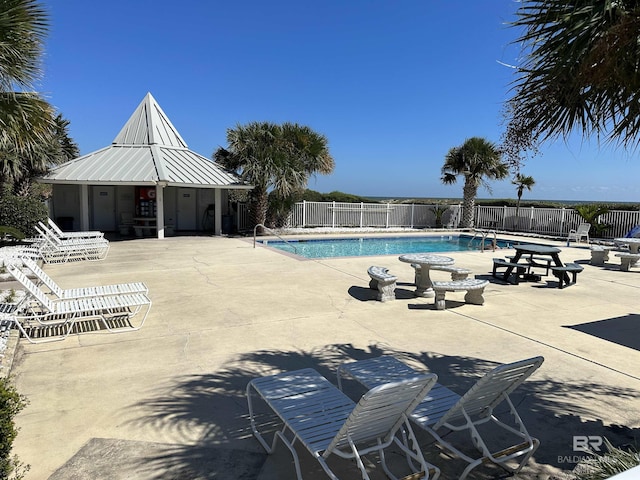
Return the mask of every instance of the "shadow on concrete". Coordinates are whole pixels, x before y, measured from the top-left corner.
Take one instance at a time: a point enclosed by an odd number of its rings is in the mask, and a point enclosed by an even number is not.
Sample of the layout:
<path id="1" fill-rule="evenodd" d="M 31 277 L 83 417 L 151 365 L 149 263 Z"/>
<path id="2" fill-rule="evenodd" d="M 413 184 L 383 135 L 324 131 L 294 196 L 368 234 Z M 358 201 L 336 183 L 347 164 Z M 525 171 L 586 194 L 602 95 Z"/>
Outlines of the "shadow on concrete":
<path id="1" fill-rule="evenodd" d="M 232 472 L 235 479 L 254 479 L 265 461 L 267 454 L 250 452 L 245 450 L 190 446 L 189 462 L 184 462 L 184 445 L 167 444 L 104 438 L 92 438 L 67 462 L 50 476 L 47 480 L 92 479 L 99 478 L 103 480 L 121 480 L 132 477 L 132 472 L 140 472 L 140 465 L 146 463 L 149 458 L 162 459 L 161 465 L 163 470 L 141 478 L 185 479 L 189 480 L 215 478 L 223 478 L 212 472 Z"/>
<path id="2" fill-rule="evenodd" d="M 378 291 L 370 288 L 358 286 L 351 286 L 348 290 L 348 294 L 353 298 L 360 301 L 377 301 L 377 297 Z M 411 299 L 415 297 L 413 290 L 409 290 L 402 288 L 396 288 L 395 293 L 397 299 L 402 300 L 406 300 Z"/>
<path id="3" fill-rule="evenodd" d="M 565 326 L 563 327 L 572 329 L 636 350 L 640 350 L 640 335 L 638 335 L 638 329 L 640 326 L 640 314 L 628 314 L 628 315 L 592 322 L 585 323 L 577 325 Z"/>
<path id="4" fill-rule="evenodd" d="M 490 282 L 490 283 L 499 285 L 504 286 L 518 286 L 518 284 L 516 284 L 512 281 L 503 280 L 502 278 L 495 277 L 491 274 L 482 274 L 478 275 L 475 275 L 475 279 L 486 280 Z"/>
<path id="5" fill-rule="evenodd" d="M 496 367 L 498 363 L 485 359 L 441 355 L 435 352 L 408 353 L 377 344 L 371 344 L 364 350 L 349 344 L 331 344 L 311 350 L 266 350 L 240 354 L 228 364 L 227 368 L 211 374 L 176 376 L 148 393 L 146 400 L 131 406 L 128 412 L 135 418 L 128 422 L 141 429 L 151 428 L 155 431 L 166 432 L 168 439 L 186 431 L 200 431 L 198 446 L 171 445 L 170 454 L 150 452 L 133 467 L 146 478 L 163 471 L 185 472 L 180 478 L 201 478 L 186 476 L 206 463 L 211 478 L 237 478 L 222 470 L 228 467 L 228 461 L 214 466 L 206 458 L 213 448 L 236 449 L 257 453 L 264 453 L 252 435 L 249 425 L 245 394 L 246 386 L 251 379 L 281 371 L 313 368 L 336 385 L 336 369 L 343 362 L 375 357 L 384 354 L 393 355 L 410 364 L 422 364 L 438 375 L 438 382 L 461 394 L 468 390 L 481 375 Z M 573 450 L 573 436 L 599 436 L 608 438 L 614 446 L 640 443 L 640 430 L 619 426 L 607 426 L 600 420 L 595 420 L 587 405 L 601 402 L 608 397 L 626 397 L 640 399 L 640 393 L 634 389 L 605 387 L 596 381 L 568 383 L 549 380 L 550 372 L 542 377 L 545 367 L 544 363 L 539 371 L 510 395 L 530 433 L 542 442 L 533 459 L 537 465 L 546 464 L 565 470 L 573 469 L 581 454 Z M 459 473 L 464 467 L 462 461 L 443 456 L 424 431 L 419 438 L 427 459 L 441 467 L 444 473 L 451 468 Z M 326 478 L 319 466 L 308 454 L 300 453 L 305 479 Z M 288 452 L 280 445 L 276 453 L 282 461 L 284 475 L 291 479 L 294 472 Z M 484 465 L 473 478 L 493 478 L 503 470 Z M 365 392 L 353 382 L 347 382 L 345 392 L 355 400 Z M 497 414 L 506 414 L 507 408 L 501 406 L 496 409 Z M 355 468 L 348 461 L 338 460 L 346 463 L 347 468 Z M 452 472 L 443 478 L 456 478 Z M 242 478 L 257 478 L 249 475 Z"/>

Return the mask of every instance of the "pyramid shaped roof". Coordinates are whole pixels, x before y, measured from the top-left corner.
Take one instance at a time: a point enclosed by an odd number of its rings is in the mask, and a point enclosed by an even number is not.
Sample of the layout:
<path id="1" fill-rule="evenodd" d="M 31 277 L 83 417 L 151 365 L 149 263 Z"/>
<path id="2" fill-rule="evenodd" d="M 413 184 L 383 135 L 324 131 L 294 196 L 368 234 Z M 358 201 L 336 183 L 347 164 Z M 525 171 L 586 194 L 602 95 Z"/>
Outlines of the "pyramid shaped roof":
<path id="1" fill-rule="evenodd" d="M 147 94 L 118 134 L 111 145 L 55 167 L 45 176 L 40 179 L 43 183 L 78 184 L 108 184 L 153 185 L 162 182 L 169 186 L 189 186 L 203 188 L 251 188 L 241 182 L 237 176 L 228 172 L 211 160 L 188 149 L 186 143 L 150 93 Z"/>
<path id="2" fill-rule="evenodd" d="M 131 116 L 113 142 L 114 145 L 149 145 L 156 144 L 180 148 L 187 148 L 187 145 L 150 93 L 148 93 Z"/>

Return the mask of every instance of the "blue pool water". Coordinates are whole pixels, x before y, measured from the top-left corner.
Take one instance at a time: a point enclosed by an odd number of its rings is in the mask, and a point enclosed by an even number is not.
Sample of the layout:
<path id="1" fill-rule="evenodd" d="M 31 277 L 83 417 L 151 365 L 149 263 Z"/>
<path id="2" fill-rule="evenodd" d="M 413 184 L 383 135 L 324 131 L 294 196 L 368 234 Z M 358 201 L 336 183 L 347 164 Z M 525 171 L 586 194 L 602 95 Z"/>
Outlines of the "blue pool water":
<path id="1" fill-rule="evenodd" d="M 435 252 L 445 252 L 478 250 L 481 245 L 482 239 L 461 235 L 446 235 L 448 236 L 410 237 L 389 237 L 365 238 L 290 240 L 286 241 L 260 241 L 262 244 L 308 258 L 323 258 L 357 256 L 365 256 Z M 497 245 L 501 248 L 509 248 L 511 243 L 503 240 L 498 240 Z M 490 249 L 492 240 L 485 239 L 485 247 Z"/>

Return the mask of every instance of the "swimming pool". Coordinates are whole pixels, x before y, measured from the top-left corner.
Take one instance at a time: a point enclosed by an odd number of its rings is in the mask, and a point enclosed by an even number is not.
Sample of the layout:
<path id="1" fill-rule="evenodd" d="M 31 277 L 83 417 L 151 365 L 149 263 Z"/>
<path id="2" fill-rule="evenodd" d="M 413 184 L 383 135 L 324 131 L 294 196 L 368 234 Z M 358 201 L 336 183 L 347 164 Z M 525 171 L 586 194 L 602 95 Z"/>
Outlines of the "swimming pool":
<path id="1" fill-rule="evenodd" d="M 322 258 L 383 255 L 432 252 L 445 252 L 478 250 L 482 243 L 481 239 L 463 235 L 447 235 L 445 236 L 411 237 L 380 237 L 358 238 L 324 239 L 300 239 L 284 241 L 261 240 L 259 242 L 267 246 L 308 258 Z M 497 239 L 497 245 L 501 248 L 511 248 L 511 242 Z M 491 249 L 492 239 L 485 239 L 485 248 Z"/>

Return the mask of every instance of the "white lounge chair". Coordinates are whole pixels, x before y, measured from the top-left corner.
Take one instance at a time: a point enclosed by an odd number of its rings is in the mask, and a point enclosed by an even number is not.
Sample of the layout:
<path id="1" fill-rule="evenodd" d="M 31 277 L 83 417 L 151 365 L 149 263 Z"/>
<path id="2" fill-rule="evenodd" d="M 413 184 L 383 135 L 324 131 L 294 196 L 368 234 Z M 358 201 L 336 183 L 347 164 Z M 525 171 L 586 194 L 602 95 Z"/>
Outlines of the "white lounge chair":
<path id="1" fill-rule="evenodd" d="M 61 239 L 86 238 L 104 238 L 104 233 L 100 231 L 75 231 L 71 232 L 69 231 L 65 232 L 61 230 L 55 222 L 50 218 L 48 218 L 48 224 L 50 229 Z M 38 223 L 42 225 L 41 221 Z"/>
<path id="2" fill-rule="evenodd" d="M 585 239 L 588 244 L 590 241 L 589 236 L 589 232 L 592 224 L 586 223 L 580 223 L 577 229 L 571 229 L 568 235 L 567 242 L 573 241 L 580 242 Z"/>
<path id="3" fill-rule="evenodd" d="M 29 269 L 33 273 L 40 283 L 38 286 L 45 285 L 50 293 L 59 299 L 68 299 L 112 295 L 117 295 L 133 293 L 139 293 L 148 294 L 148 287 L 142 282 L 135 282 L 96 286 L 81 287 L 68 289 L 63 289 L 45 272 L 30 258 L 22 257 L 20 259 L 25 267 Z"/>
<path id="4" fill-rule="evenodd" d="M 74 232 L 83 234 L 79 235 L 67 235 L 63 233 L 61 236 L 56 230 L 38 221 L 38 227 L 35 228 L 41 235 L 45 234 L 49 237 L 63 244 L 75 245 L 80 244 L 108 244 L 109 242 L 100 231 L 98 235 L 85 236 L 84 232 Z M 94 232 L 85 232 L 89 234 Z"/>
<path id="5" fill-rule="evenodd" d="M 107 239 L 101 238 L 90 239 L 85 238 L 69 239 L 62 240 L 49 229 L 41 225 L 34 227 L 39 234 L 38 242 L 34 243 L 34 247 L 38 249 L 40 255 L 46 263 L 62 263 L 70 261 L 87 260 L 101 260 L 105 258 L 108 252 L 110 245 Z"/>
<path id="6" fill-rule="evenodd" d="M 478 380 L 462 397 L 437 383 L 425 399 L 409 417 L 418 426 L 432 435 L 440 445 L 464 460 L 469 464 L 458 479 L 463 479 L 476 467 L 487 461 L 494 463 L 513 473 L 518 473 L 539 446 L 539 441 L 535 438 L 531 437 L 509 397 L 510 393 L 529 377 L 543 362 L 543 357 L 537 357 L 497 367 Z M 337 371 L 339 386 L 343 377 L 352 377 L 367 388 L 372 388 L 383 383 L 413 376 L 420 373 L 392 356 L 383 356 L 378 358 L 342 364 Z M 507 446 L 501 445 L 498 450 L 489 447 L 488 443 L 478 427 L 488 422 L 500 428 L 507 434 L 519 439 L 519 443 Z M 445 439 L 445 433 L 467 431 L 471 441 L 482 454 L 476 459 L 463 452 L 449 440 Z M 505 423 L 494 414 L 494 409 L 504 401 L 509 409 L 511 424 Z M 518 462 L 516 468 L 507 464 L 513 460 Z"/>
<path id="7" fill-rule="evenodd" d="M 390 478 L 396 479 L 387 466 L 385 458 L 385 449 L 394 443 L 404 452 L 412 472 L 424 472 L 424 476 L 415 478 L 436 479 L 440 470 L 425 461 L 409 423 L 407 417 L 424 397 L 438 379 L 434 374 L 421 375 L 382 385 L 372 389 L 363 396 L 357 405 L 321 375 L 313 369 L 304 369 L 251 380 L 247 387 L 247 398 L 251 427 L 257 439 L 268 453 L 272 453 L 279 439 L 288 447 L 293 457 L 298 480 L 303 479 L 295 447 L 295 443 L 302 443 L 332 479 L 338 479 L 327 463 L 327 459 L 333 454 L 343 458 L 354 459 L 360 470 L 363 479 L 369 479 L 361 457 L 371 452 L 378 452 L 383 469 Z M 270 446 L 258 430 L 252 398 L 252 391 L 260 397 L 280 419 L 285 426 L 274 434 L 273 442 Z M 400 428 L 409 441 L 403 441 L 397 435 Z M 415 468 L 413 461 L 420 466 Z"/>
<path id="8" fill-rule="evenodd" d="M 69 299 L 53 301 L 41 290 L 16 265 L 7 265 L 7 269 L 22 285 L 25 289 L 27 294 L 15 313 L 15 320 L 21 325 L 20 329 L 31 343 L 36 343 L 46 341 L 63 340 L 71 333 L 75 323 L 80 320 L 95 319 L 99 320 L 106 329 L 113 333 L 140 329 L 143 325 L 150 310 L 152 302 L 144 293 L 136 293 Z M 27 333 L 27 327 L 53 327 L 55 336 L 44 336 L 37 340 Z M 145 311 L 141 321 L 135 326 L 130 320 L 144 308 Z"/>

